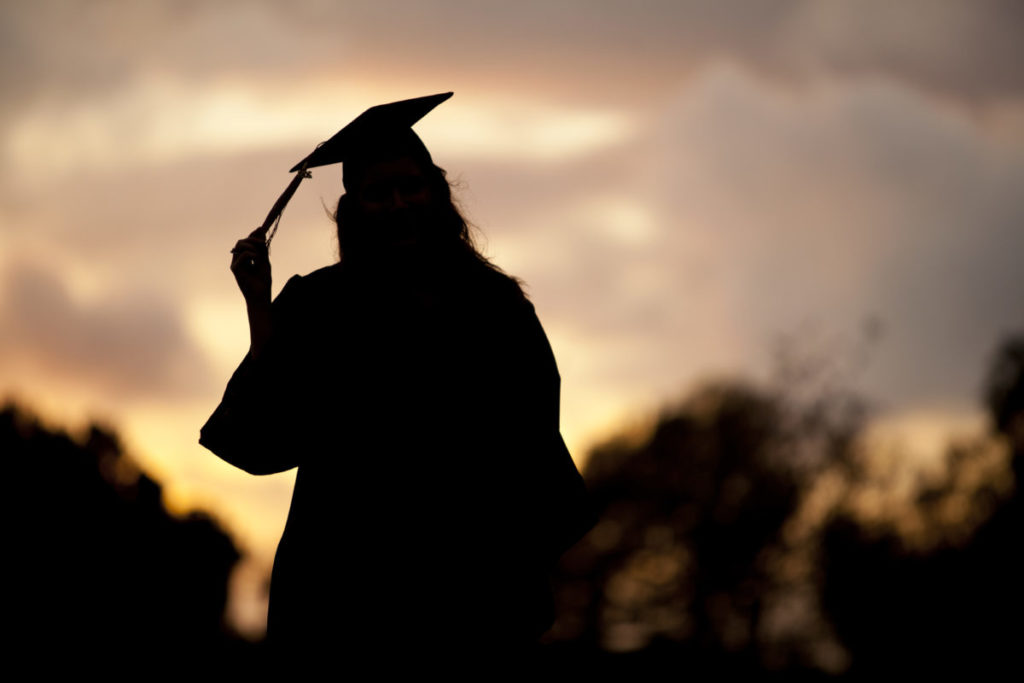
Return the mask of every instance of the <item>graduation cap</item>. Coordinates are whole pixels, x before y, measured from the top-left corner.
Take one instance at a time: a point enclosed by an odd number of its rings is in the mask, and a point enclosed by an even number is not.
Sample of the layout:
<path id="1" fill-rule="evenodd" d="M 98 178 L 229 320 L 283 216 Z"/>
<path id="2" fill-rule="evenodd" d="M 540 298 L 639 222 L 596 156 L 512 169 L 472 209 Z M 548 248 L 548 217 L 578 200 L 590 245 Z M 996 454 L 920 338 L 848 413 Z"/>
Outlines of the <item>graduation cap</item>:
<path id="1" fill-rule="evenodd" d="M 265 234 L 274 225 L 266 239 L 268 247 L 275 233 L 283 210 L 303 179 L 311 176 L 308 169 L 343 162 L 343 183 L 347 190 L 352 190 L 361 170 L 374 161 L 391 159 L 407 155 L 432 164 L 427 148 L 412 129 L 413 125 L 438 105 L 451 97 L 453 93 L 449 92 L 374 106 L 364 112 L 328 140 L 319 144 L 310 154 L 289 170 L 297 174 L 275 203 L 261 227 Z"/>

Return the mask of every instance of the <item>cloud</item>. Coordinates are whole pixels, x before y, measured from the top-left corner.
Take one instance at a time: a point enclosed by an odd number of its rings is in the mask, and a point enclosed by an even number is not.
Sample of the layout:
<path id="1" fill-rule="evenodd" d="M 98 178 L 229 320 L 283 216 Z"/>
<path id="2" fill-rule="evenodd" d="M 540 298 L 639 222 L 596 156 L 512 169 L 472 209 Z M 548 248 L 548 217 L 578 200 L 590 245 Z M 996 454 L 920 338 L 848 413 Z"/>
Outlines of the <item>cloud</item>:
<path id="1" fill-rule="evenodd" d="M 15 265 L 6 269 L 0 302 L 0 357 L 8 370 L 29 368 L 52 383 L 86 386 L 104 395 L 130 399 L 159 397 L 167 400 L 198 395 L 210 389 L 209 372 L 203 357 L 187 337 L 176 310 L 160 299 L 122 292 L 99 300 L 87 302 L 77 301 L 56 276 L 38 267 Z"/>
<path id="2" fill-rule="evenodd" d="M 124 167 L 169 165 L 195 157 L 228 156 L 259 150 L 292 149 L 293 162 L 309 151 L 318 140 L 327 138 L 361 110 L 352 106 L 358 98 L 351 89 L 334 88 L 324 83 L 305 82 L 272 90 L 255 83 L 225 83 L 210 87 L 169 80 L 150 81 L 100 100 L 89 100 L 58 108 L 50 106 L 31 107 L 12 121 L 0 138 L 0 161 L 17 170 L 17 183 L 40 183 L 48 176 L 114 171 Z M 430 117 L 416 127 L 433 148 L 465 157 L 496 157 L 544 162 L 586 153 L 594 148 L 622 142 L 636 125 L 628 115 L 611 108 L 601 109 L 559 106 L 530 101 L 475 97 L 471 94 L 444 108 L 445 117 Z"/>
<path id="3" fill-rule="evenodd" d="M 681 96 L 666 116 L 663 130 L 669 141 L 658 165 L 665 216 L 673 219 L 680 243 L 701 244 L 718 286 L 724 288 L 743 337 L 761 340 L 773 330 L 796 329 L 802 319 L 849 327 L 874 314 L 881 317 L 890 333 L 878 352 L 870 384 L 891 401 L 909 401 L 972 394 L 991 348 L 1010 327 L 1024 325 L 1024 279 L 1010 254 L 1024 253 L 1024 208 L 1015 189 L 1024 185 L 1024 147 L 997 145 L 984 131 L 911 90 L 884 81 L 782 94 L 735 70 L 711 70 Z"/>
<path id="4" fill-rule="evenodd" d="M 910 85 L 966 101 L 974 101 L 1006 97 L 1019 99 L 1024 92 L 1024 45 L 1018 38 L 1024 28 L 1024 6 L 1012 0 L 990 0 L 979 2 L 966 2 L 955 0 L 912 0 L 896 3 L 879 0 L 851 3 L 804 0 L 786 30 L 795 39 L 788 63 L 802 65 L 808 69 L 823 68 L 836 74 L 888 76 Z"/>
<path id="5" fill-rule="evenodd" d="M 1024 147 L 1000 145 L 982 129 L 912 89 L 884 80 L 780 91 L 773 82 L 736 68 L 710 68 L 678 91 L 649 128 L 631 144 L 532 175 L 489 167 L 472 183 L 474 206 L 496 203 L 507 222 L 492 228 L 489 241 L 499 262 L 534 286 L 539 310 L 566 362 L 566 386 L 586 386 L 588 395 L 570 396 L 566 414 L 585 415 L 584 403 L 617 393 L 624 406 L 655 393 L 668 396 L 711 371 L 763 372 L 776 341 L 818 328 L 821 337 L 841 340 L 828 352 L 842 365 L 856 351 L 863 322 L 879 317 L 886 331 L 859 380 L 865 390 L 888 405 L 974 404 L 974 392 L 993 345 L 1011 329 L 1024 327 L 1024 281 L 1015 257 L 1024 251 L 1024 209 L 1016 189 L 1024 185 Z"/>
<path id="6" fill-rule="evenodd" d="M 764 0 L 758 3 L 657 0 L 629 4 L 610 0 L 526 1 L 506 4 L 443 0 L 426 3 L 293 1 L 186 3 L 170 0 L 142 3 L 107 2 L 77 3 L 41 0 L 31 3 L 4 3 L 0 11 L 0 84 L 5 104 L 46 98 L 64 101 L 130 88 L 157 75 L 209 82 L 239 79 L 281 84 L 310 78 L 403 93 L 453 82 L 476 92 L 530 92 L 550 99 L 624 102 L 635 96 L 649 101 L 714 61 L 728 60 L 787 81 L 867 75 L 884 76 L 962 100 L 1020 97 L 1024 89 L 1024 10 L 1016 1 L 962 2 L 935 0 L 839 2 L 822 3 L 811 0 Z"/>

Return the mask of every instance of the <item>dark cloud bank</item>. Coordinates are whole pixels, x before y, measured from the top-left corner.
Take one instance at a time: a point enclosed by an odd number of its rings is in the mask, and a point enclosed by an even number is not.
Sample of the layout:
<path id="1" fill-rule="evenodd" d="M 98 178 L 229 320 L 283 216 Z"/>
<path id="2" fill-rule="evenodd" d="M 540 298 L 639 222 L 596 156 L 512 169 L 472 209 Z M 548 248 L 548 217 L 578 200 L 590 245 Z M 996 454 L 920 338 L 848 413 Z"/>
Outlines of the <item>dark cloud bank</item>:
<path id="1" fill-rule="evenodd" d="M 0 302 L 0 327 L 4 332 L 0 340 L 0 351 L 5 363 L 26 363 L 42 368 L 45 373 L 99 387 L 102 391 L 126 397 L 181 397 L 198 394 L 208 388 L 209 371 L 204 358 L 188 337 L 178 312 L 164 300 L 126 292 L 94 302 L 82 304 L 74 300 L 63 283 L 54 275 L 39 268 L 21 266 L 9 270 L 3 286 L 3 298 Z"/>

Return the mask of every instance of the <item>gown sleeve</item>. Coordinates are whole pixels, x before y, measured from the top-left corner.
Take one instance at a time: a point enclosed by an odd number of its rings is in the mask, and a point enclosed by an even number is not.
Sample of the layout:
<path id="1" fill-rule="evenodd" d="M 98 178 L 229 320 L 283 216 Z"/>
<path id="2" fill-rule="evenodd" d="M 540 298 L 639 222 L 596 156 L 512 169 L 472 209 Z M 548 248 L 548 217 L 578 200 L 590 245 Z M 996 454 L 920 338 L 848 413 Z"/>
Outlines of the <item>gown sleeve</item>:
<path id="1" fill-rule="evenodd" d="M 222 400 L 200 431 L 199 443 L 226 461 L 252 474 L 270 474 L 285 471 L 298 465 L 300 432 L 297 428 L 294 378 L 296 351 L 294 340 L 296 327 L 300 322 L 302 278 L 294 275 L 286 284 L 272 305 L 273 335 L 264 354 L 257 361 L 247 353 L 227 384 Z"/>
<path id="2" fill-rule="evenodd" d="M 510 471 L 506 479 L 515 489 L 510 493 L 517 502 L 515 506 L 524 515 L 530 539 L 525 539 L 527 544 L 542 551 L 542 561 L 552 564 L 594 525 L 596 518 L 583 481 L 560 434 L 560 377 L 552 350 L 532 304 L 524 299 L 501 324 L 502 350 L 498 371 L 507 390 L 501 400 L 502 424 L 499 433 L 507 448 Z"/>

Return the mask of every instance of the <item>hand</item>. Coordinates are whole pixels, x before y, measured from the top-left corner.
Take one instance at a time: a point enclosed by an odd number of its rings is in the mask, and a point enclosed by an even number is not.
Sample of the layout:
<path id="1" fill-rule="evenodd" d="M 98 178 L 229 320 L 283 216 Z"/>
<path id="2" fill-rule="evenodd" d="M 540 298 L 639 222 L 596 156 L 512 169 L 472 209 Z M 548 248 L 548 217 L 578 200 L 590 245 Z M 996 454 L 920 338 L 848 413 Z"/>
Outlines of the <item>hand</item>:
<path id="1" fill-rule="evenodd" d="M 265 241 L 265 231 L 262 227 L 256 229 L 245 238 L 238 241 L 231 251 L 232 259 L 230 268 L 248 305 L 269 304 L 272 281 L 268 250 Z"/>

